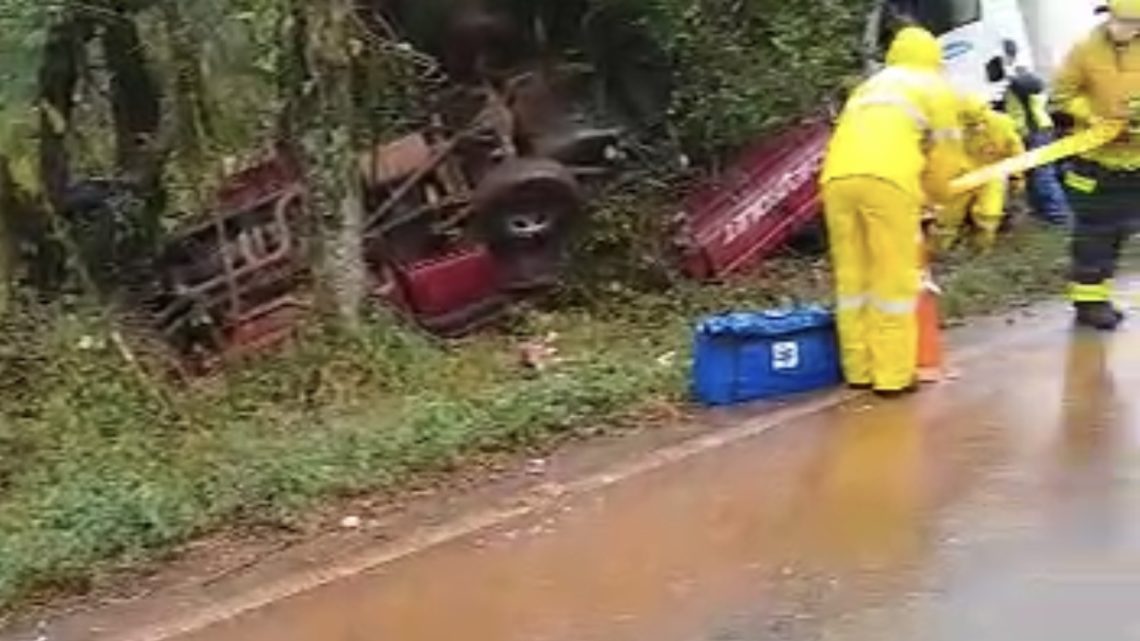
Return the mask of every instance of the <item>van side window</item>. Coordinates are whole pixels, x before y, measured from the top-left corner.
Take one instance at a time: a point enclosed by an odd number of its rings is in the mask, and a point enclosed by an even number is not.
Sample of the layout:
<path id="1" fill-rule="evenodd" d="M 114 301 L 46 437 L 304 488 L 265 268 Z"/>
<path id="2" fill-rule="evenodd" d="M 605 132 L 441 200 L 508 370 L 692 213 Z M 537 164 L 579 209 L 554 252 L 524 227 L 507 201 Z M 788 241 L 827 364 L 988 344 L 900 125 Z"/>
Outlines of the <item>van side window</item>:
<path id="1" fill-rule="evenodd" d="M 981 20 L 982 16 L 981 0 L 919 0 L 911 4 L 917 5 L 917 11 L 916 15 L 920 23 L 937 36 L 941 36 L 956 29 Z"/>

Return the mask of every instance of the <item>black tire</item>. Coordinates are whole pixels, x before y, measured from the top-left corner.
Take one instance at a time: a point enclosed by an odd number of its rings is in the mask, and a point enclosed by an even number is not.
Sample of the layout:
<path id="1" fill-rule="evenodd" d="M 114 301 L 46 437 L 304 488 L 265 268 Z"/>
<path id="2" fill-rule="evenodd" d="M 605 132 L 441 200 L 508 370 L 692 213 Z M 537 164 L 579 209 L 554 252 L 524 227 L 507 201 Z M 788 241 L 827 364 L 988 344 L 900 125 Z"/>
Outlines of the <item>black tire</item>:
<path id="1" fill-rule="evenodd" d="M 584 200 L 579 184 L 567 167 L 549 159 L 527 158 L 508 161 L 491 171 L 478 187 L 473 202 L 473 223 L 476 236 L 494 248 L 499 248 L 545 242 L 564 236 L 583 210 Z"/>

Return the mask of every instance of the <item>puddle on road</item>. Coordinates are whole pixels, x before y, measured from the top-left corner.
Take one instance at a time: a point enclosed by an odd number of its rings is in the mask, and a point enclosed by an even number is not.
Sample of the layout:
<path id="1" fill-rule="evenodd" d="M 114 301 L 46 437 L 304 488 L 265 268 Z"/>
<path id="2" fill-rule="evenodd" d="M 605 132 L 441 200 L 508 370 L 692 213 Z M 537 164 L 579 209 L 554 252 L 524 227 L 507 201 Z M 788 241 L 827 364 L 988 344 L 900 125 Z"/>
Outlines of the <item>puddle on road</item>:
<path id="1" fill-rule="evenodd" d="M 1065 559 L 1057 550 L 1137 550 L 1136 512 L 1140 502 L 1121 499 L 1119 479 L 1138 453 L 1131 392 L 1140 381 L 1140 339 L 1057 334 L 971 365 L 963 379 L 900 403 L 858 400 L 753 439 L 567 502 L 555 510 L 447 545 L 213 627 L 182 641 L 616 641 L 797 638 L 882 639 L 886 630 L 883 621 L 933 623 L 959 631 L 920 595 L 936 594 L 931 603 L 959 605 L 967 618 L 980 594 L 994 603 L 986 573 L 995 573 L 1013 595 L 1023 591 L 1010 573 L 1042 554 Z"/>

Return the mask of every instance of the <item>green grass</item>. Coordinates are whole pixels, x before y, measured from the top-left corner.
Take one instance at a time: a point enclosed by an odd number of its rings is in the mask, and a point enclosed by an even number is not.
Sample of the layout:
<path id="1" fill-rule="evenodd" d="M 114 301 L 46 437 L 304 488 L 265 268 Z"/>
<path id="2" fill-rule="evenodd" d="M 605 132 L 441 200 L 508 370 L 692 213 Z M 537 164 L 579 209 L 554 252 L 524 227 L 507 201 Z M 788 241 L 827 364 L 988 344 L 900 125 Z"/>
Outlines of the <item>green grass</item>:
<path id="1" fill-rule="evenodd" d="M 935 271 L 944 274 L 938 281 L 946 292 L 941 302 L 943 314 L 953 320 L 1025 304 L 1064 292 L 1069 265 L 1067 255 L 1068 240 L 1064 234 L 1036 226 L 1028 226 L 1016 234 L 1003 238 L 999 250 L 987 256 L 976 256 L 969 253 L 957 253 L 947 258 Z"/>
<path id="2" fill-rule="evenodd" d="M 105 325 L 79 307 L 64 315 L 56 309 L 8 316 L 0 329 L 0 610 L 53 590 L 80 591 L 101 571 L 151 561 L 191 538 L 234 523 L 287 523 L 324 500 L 399 487 L 419 475 L 446 470 L 475 453 L 520 449 L 576 428 L 596 424 L 642 402 L 683 400 L 690 329 L 697 315 L 729 309 L 765 307 L 793 300 L 826 300 L 829 270 L 823 261 L 801 258 L 772 261 L 756 276 L 715 287 L 680 285 L 667 293 L 639 294 L 613 283 L 589 310 L 520 312 L 503 330 L 454 345 L 441 344 L 377 320 L 358 336 L 333 336 L 314 331 L 291 351 L 192 389 L 165 389 L 160 395 L 125 368 Z M 978 313 L 1057 291 L 1061 283 L 1064 242 L 1057 234 L 1028 229 L 1011 238 L 996 255 L 974 262 L 951 261 L 946 307 L 954 315 Z M 540 374 L 520 368 L 516 350 L 519 339 L 554 334 L 563 362 Z"/>

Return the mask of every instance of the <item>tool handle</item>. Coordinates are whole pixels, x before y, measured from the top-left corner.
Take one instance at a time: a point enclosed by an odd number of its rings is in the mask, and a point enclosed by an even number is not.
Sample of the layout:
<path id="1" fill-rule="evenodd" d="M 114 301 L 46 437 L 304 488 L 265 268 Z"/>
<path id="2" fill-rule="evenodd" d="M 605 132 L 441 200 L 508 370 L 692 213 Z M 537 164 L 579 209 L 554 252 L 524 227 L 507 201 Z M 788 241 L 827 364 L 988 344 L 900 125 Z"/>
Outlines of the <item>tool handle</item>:
<path id="1" fill-rule="evenodd" d="M 995 180 L 1003 179 L 1015 174 L 1021 173 L 1099 148 L 1119 138 L 1128 128 L 1128 123 L 1114 120 L 1102 122 L 1092 127 L 1021 155 L 1009 158 L 1000 162 L 977 169 L 961 176 L 951 182 L 950 191 L 952 195 L 959 195 L 973 190 Z"/>

